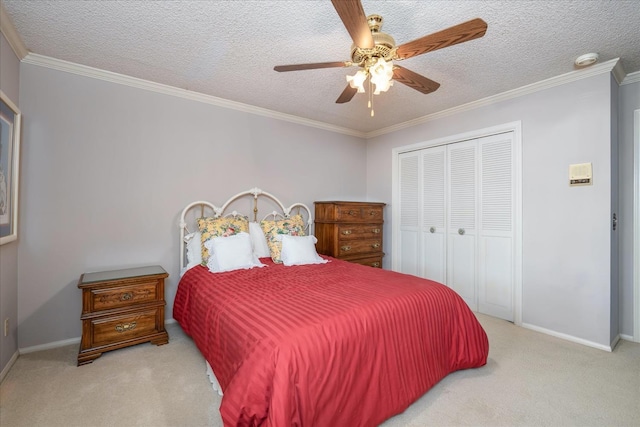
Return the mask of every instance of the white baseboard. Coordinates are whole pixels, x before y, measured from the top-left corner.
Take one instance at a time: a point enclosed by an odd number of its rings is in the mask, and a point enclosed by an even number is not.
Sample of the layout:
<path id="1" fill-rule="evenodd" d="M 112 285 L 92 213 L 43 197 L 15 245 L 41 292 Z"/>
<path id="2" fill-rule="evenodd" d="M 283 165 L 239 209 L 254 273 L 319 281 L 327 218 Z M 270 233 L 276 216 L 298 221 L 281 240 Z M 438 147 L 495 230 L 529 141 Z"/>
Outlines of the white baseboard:
<path id="1" fill-rule="evenodd" d="M 58 341 L 45 344 L 37 345 L 23 348 L 19 348 L 20 354 L 26 354 L 39 351 L 52 349 L 68 345 L 75 344 L 79 344 L 82 338 L 78 337 L 77 338 L 73 338 L 65 340 Z"/>
<path id="2" fill-rule="evenodd" d="M 611 346 L 610 344 L 611 351 L 613 351 L 620 340 L 621 338 L 619 334 L 612 340 Z"/>
<path id="3" fill-rule="evenodd" d="M 34 352 L 39 351 L 52 349 L 68 345 L 75 344 L 79 344 L 81 340 L 81 337 L 77 337 L 75 338 L 53 342 L 45 344 L 32 346 L 18 349 L 19 354 L 25 354 Z M 175 319 L 171 318 L 169 319 L 165 319 L 165 325 L 168 324 L 178 323 Z"/>
<path id="4" fill-rule="evenodd" d="M 620 334 L 619 337 L 621 339 L 627 341 L 634 342 L 634 340 L 633 336 L 624 334 Z"/>
<path id="5" fill-rule="evenodd" d="M 572 342 L 595 348 L 609 352 L 613 351 L 611 346 L 604 345 L 580 338 L 550 330 L 529 324 L 523 323 L 522 327 L 559 338 Z M 618 339 L 613 340 L 617 343 Z"/>
<path id="6" fill-rule="evenodd" d="M 0 373 L 0 384 L 4 379 L 5 377 L 8 373 L 12 366 L 13 366 L 19 355 L 19 351 L 15 351 L 14 353 L 5 367 Z"/>

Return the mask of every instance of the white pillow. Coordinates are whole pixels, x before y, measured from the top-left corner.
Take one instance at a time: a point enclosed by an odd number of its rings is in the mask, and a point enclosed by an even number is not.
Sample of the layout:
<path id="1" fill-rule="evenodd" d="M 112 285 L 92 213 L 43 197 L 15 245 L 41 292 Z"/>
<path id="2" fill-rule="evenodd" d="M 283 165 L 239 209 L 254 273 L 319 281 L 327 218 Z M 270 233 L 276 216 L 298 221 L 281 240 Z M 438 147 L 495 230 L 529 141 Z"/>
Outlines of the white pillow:
<path id="1" fill-rule="evenodd" d="M 205 247 L 209 250 L 210 256 L 207 265 L 210 271 L 214 273 L 230 271 L 240 269 L 249 269 L 255 267 L 262 267 L 266 265 L 260 263 L 258 259 L 254 254 L 251 245 L 251 240 L 249 234 L 241 231 L 240 233 L 226 237 L 222 236 L 210 239 L 205 243 Z"/>
<path id="2" fill-rule="evenodd" d="M 202 264 L 201 232 L 199 231 L 197 232 L 191 233 L 184 236 L 184 241 L 186 244 L 186 254 L 187 260 L 186 271 L 194 266 Z"/>
<path id="3" fill-rule="evenodd" d="M 259 223 L 255 222 L 249 222 L 249 231 L 251 239 L 253 251 L 256 256 L 260 258 L 267 257 L 271 256 L 267 241 L 263 231 Z"/>
<path id="4" fill-rule="evenodd" d="M 317 253 L 315 246 L 317 240 L 315 236 L 300 236 L 282 235 L 282 245 L 281 258 L 285 266 L 327 263 L 328 260 L 321 258 Z"/>

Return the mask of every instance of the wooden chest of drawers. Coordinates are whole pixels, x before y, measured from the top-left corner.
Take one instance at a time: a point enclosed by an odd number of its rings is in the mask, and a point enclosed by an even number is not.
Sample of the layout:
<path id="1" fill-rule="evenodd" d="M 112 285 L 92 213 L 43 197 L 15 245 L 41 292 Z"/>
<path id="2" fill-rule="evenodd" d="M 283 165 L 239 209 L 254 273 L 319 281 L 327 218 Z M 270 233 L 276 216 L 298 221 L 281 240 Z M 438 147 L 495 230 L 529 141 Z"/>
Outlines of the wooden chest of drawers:
<path id="1" fill-rule="evenodd" d="M 164 327 L 164 279 L 169 276 L 161 266 L 150 266 L 137 268 L 82 274 L 77 287 L 82 290 L 82 335 L 78 358 L 78 366 L 92 362 L 104 352 L 146 342 L 159 345 L 168 343 L 168 335 Z"/>
<path id="2" fill-rule="evenodd" d="M 315 206 L 315 235 L 318 240 L 316 247 L 319 253 L 348 261 L 380 268 L 382 267 L 383 249 L 383 211 L 385 204 L 381 203 L 337 201 L 316 201 Z"/>

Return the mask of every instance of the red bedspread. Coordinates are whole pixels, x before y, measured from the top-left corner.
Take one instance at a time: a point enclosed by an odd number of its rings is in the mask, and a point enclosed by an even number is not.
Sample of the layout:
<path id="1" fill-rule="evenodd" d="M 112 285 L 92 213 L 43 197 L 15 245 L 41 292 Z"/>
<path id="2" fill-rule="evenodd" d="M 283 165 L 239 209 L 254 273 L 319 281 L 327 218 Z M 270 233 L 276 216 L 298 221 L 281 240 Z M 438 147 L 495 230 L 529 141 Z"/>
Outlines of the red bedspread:
<path id="1" fill-rule="evenodd" d="M 449 373 L 461 369 L 484 366 L 488 353 L 487 336 L 468 306 L 454 291 L 441 284 L 412 276 L 358 265 L 330 258 L 327 264 L 286 267 L 261 259 L 268 267 L 212 274 L 204 267 L 195 267 L 186 272 L 180 281 L 174 304 L 173 316 L 193 340 L 212 367 L 224 393 L 220 409 L 225 426 L 332 426 L 374 426 L 402 411 Z"/>

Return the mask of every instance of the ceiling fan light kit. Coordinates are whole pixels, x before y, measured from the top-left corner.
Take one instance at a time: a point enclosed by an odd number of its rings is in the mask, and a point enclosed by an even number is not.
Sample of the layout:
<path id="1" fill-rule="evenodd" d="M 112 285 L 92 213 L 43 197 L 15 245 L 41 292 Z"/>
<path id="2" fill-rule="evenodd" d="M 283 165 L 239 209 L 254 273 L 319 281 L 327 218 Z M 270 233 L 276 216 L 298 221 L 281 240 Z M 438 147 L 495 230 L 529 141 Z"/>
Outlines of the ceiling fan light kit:
<path id="1" fill-rule="evenodd" d="M 346 79 L 350 87 L 357 89 L 357 93 L 365 93 L 364 84 L 368 76 L 367 72 L 364 70 L 360 70 L 352 76 L 347 74 Z"/>
<path id="2" fill-rule="evenodd" d="M 376 89 L 373 95 L 377 95 L 382 92 L 386 92 L 393 84 L 392 77 L 393 79 L 393 64 L 391 60 L 387 61 L 383 58 L 378 58 L 374 64 L 374 65 L 369 68 L 371 82 L 376 85 Z"/>
<path id="3" fill-rule="evenodd" d="M 356 66 L 360 68 L 354 75 L 347 75 L 346 79 L 348 84 L 335 103 L 345 103 L 350 101 L 356 93 L 365 93 L 364 84 L 369 80 L 369 106 L 373 118 L 372 96 L 388 91 L 395 80 L 424 94 L 433 93 L 441 84 L 398 65 L 394 62 L 482 37 L 486 33 L 487 25 L 482 19 L 477 18 L 397 46 L 393 37 L 381 31 L 383 19 L 380 15 L 365 15 L 360 0 L 332 0 L 332 3 L 353 41 L 351 48 L 351 61 L 283 65 L 274 67 L 275 71 L 281 72 L 324 68 Z M 375 84 L 375 90 L 371 92 L 371 84 Z"/>
<path id="4" fill-rule="evenodd" d="M 347 75 L 346 79 L 351 88 L 356 88 L 358 93 L 364 93 L 364 83 L 368 77 L 372 83 L 376 85 L 375 95 L 388 90 L 393 84 L 393 64 L 391 60 L 387 61 L 383 58 L 378 58 L 372 66 L 367 65 L 358 71 L 353 76 Z"/>

